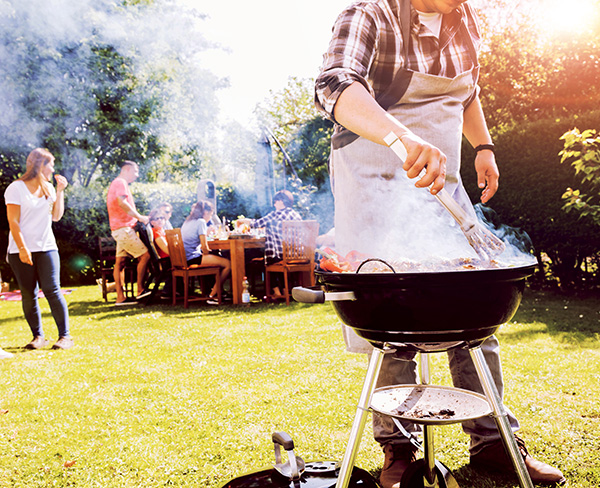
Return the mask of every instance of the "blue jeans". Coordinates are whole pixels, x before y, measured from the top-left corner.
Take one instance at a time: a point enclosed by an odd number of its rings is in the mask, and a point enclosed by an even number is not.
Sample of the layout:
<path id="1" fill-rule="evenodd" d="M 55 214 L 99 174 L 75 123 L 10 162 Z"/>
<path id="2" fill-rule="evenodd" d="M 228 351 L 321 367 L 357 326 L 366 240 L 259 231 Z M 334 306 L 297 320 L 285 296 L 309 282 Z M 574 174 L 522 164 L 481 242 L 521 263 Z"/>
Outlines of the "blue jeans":
<path id="1" fill-rule="evenodd" d="M 44 336 L 42 325 L 41 314 L 38 302 L 38 293 L 40 285 L 49 303 L 52 315 L 57 325 L 59 337 L 69 336 L 69 318 L 66 300 L 60 290 L 60 262 L 57 250 L 43 252 L 32 252 L 32 258 L 33 266 L 21 262 L 18 254 L 8 254 L 8 261 L 16 277 L 21 293 L 23 311 L 33 336 Z"/>
<path id="2" fill-rule="evenodd" d="M 483 394 L 483 390 L 473 362 L 468 351 L 464 349 L 453 349 L 447 352 L 453 383 L 455 387 L 473 391 Z M 416 375 L 417 363 L 413 360 L 404 360 L 394 359 L 392 354 L 385 354 L 377 383 L 377 387 L 399 384 L 416 384 Z M 490 443 L 501 439 L 496 422 L 491 415 L 473 420 L 463 422 L 462 427 L 466 434 L 471 435 L 470 450 L 471 455 L 477 454 L 484 447 Z M 408 439 L 402 435 L 390 417 L 373 414 L 373 431 L 375 440 L 382 444 L 390 443 L 397 444 L 409 443 Z M 499 345 L 495 336 L 491 336 L 482 343 L 481 348 L 501 398 L 503 395 L 503 381 L 499 353 Z M 516 417 L 505 407 L 513 432 L 519 429 L 519 424 Z M 409 432 L 415 432 L 421 429 L 416 425 L 406 421 L 401 421 L 403 427 Z"/>

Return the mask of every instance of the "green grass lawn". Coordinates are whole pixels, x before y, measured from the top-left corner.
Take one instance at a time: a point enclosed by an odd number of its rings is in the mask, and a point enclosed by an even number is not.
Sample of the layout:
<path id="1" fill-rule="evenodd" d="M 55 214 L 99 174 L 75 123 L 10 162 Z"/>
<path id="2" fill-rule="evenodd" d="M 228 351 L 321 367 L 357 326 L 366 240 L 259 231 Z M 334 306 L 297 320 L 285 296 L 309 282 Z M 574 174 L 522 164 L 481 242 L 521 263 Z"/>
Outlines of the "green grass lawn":
<path id="1" fill-rule="evenodd" d="M 162 305 L 116 308 L 103 302 L 97 287 L 80 287 L 67 296 L 76 346 L 70 351 L 26 351 L 20 348 L 31 339 L 18 302 L 0 302 L 0 346 L 16 354 L 14 358 L 0 361 L 0 487 L 155 487 L 174 486 L 218 488 L 231 478 L 273 463 L 271 432 L 284 430 L 294 438 L 297 453 L 307 461 L 342 459 L 367 365 L 367 357 L 345 353 L 337 319 L 329 305 L 253 305 L 250 309 L 231 306 L 213 307 L 192 304 L 191 309 Z M 514 320 L 499 331 L 506 385 L 505 401 L 521 421 L 522 433 L 534 455 L 561 468 L 574 488 L 600 487 L 600 307 L 597 299 L 569 299 L 528 291 Z M 451 469 L 462 488 L 517 487 L 512 477 L 489 477 L 468 468 L 468 439 L 457 425 L 435 428 L 437 457 Z M 373 439 L 369 423 L 364 435 L 356 464 L 377 476 L 384 457 Z M 444 353 L 432 355 L 433 384 L 450 384 Z M 56 332 L 46 301 L 42 299 L 46 336 L 55 340 Z"/>

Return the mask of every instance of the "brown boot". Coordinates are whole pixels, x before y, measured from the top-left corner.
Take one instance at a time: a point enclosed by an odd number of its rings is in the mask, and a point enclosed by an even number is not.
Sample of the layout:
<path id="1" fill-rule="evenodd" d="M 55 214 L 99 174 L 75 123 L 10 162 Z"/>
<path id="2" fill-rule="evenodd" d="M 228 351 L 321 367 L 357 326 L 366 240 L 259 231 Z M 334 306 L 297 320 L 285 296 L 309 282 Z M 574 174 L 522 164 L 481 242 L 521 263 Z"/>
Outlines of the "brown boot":
<path id="1" fill-rule="evenodd" d="M 403 474 L 412 461 L 416 461 L 416 453 L 417 449 L 413 446 L 409 444 L 391 444 L 389 443 L 384 445 L 383 449 L 385 457 L 384 464 L 380 476 L 380 484 L 382 488 L 398 488 Z"/>
<path id="2" fill-rule="evenodd" d="M 566 481 L 561 471 L 551 466 L 532 457 L 527 450 L 524 441 L 516 435 L 515 436 L 519 450 L 523 458 L 528 472 L 533 483 L 547 485 L 563 485 Z M 478 454 L 470 456 L 470 463 L 475 467 L 481 467 L 497 471 L 508 471 L 515 472 L 512 461 L 507 454 L 502 439 L 485 447 Z"/>

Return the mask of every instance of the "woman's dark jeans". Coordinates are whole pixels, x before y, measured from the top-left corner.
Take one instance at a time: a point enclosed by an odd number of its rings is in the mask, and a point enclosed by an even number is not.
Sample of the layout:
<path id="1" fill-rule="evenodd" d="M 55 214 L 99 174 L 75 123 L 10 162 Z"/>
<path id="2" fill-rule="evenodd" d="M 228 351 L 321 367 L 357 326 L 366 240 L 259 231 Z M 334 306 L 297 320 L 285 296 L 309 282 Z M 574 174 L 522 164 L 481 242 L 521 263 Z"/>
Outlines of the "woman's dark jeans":
<path id="1" fill-rule="evenodd" d="M 8 254 L 8 261 L 16 277 L 22 295 L 22 307 L 33 336 L 44 336 L 42 325 L 41 314 L 38 302 L 38 292 L 40 286 L 49 303 L 52 315 L 57 325 L 59 337 L 69 336 L 69 318 L 66 300 L 61 292 L 60 285 L 60 262 L 57 250 L 42 252 L 36 252 L 32 253 L 33 266 L 21 262 L 18 254 Z"/>

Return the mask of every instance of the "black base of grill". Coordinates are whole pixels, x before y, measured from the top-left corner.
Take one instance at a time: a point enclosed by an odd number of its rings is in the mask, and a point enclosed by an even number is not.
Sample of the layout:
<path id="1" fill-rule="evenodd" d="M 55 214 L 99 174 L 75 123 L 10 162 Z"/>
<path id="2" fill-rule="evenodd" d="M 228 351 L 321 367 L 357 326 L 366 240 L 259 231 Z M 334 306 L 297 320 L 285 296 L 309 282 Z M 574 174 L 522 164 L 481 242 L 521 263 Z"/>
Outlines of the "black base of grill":
<path id="1" fill-rule="evenodd" d="M 243 475 L 228 482 L 223 488 L 334 488 L 337 482 L 339 470 L 336 467 L 337 463 L 330 461 L 314 462 L 306 464 L 306 468 L 299 481 L 293 481 L 281 475 L 278 471 L 273 468 L 264 469 Z M 351 488 L 379 488 L 379 486 L 372 476 L 366 471 L 358 467 L 354 467 L 352 473 L 349 486 Z"/>

